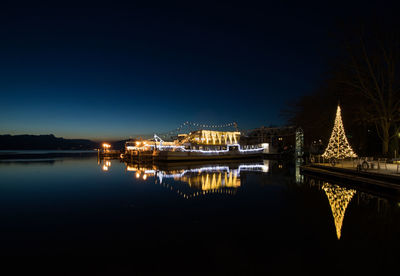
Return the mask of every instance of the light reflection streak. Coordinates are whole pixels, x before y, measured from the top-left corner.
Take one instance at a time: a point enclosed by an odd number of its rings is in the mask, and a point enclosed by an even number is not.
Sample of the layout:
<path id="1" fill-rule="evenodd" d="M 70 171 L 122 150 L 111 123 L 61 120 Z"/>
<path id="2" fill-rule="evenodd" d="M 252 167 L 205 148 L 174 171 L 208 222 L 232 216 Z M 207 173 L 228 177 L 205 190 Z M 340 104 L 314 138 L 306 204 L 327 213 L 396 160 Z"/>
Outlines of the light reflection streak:
<path id="1" fill-rule="evenodd" d="M 231 169 L 227 166 L 220 166 L 204 167 L 193 169 L 184 170 L 183 172 L 175 174 L 169 174 L 162 171 L 160 171 L 157 173 L 160 183 L 162 183 L 163 179 L 166 178 L 182 178 L 185 174 L 192 173 L 214 172 L 217 171 L 224 171 L 229 172 L 227 173 L 233 172 L 240 176 L 240 171 L 255 171 L 260 170 L 263 172 L 268 172 L 269 170 L 269 166 L 267 162 L 267 165 L 263 164 L 263 165 L 259 164 L 245 165 L 239 165 L 238 169 Z"/>
<path id="2" fill-rule="evenodd" d="M 334 219 L 335 227 L 338 240 L 340 240 L 341 236 L 341 231 L 344 217 L 346 209 L 351 200 L 356 193 L 357 190 L 349 189 L 325 182 L 322 187 L 326 194 L 327 195 Z"/>
<path id="3" fill-rule="evenodd" d="M 107 160 L 104 160 L 104 163 L 102 167 L 102 170 L 106 172 L 107 171 L 108 171 L 111 166 L 111 161 Z"/>
<path id="4" fill-rule="evenodd" d="M 157 183 L 171 190 L 175 190 L 172 186 L 165 182 L 166 179 L 173 179 L 184 182 L 192 189 L 197 190 L 190 194 L 186 193 L 181 190 L 177 190 L 177 193 L 184 198 L 190 198 L 202 195 L 206 195 L 211 193 L 230 194 L 234 194 L 236 189 L 240 187 L 240 176 L 241 172 L 248 171 L 262 172 L 265 173 L 269 171 L 269 162 L 265 160 L 263 164 L 241 164 L 236 168 L 232 168 L 228 166 L 223 166 L 219 165 L 215 166 L 205 166 L 197 168 L 169 170 L 170 171 L 159 170 L 156 166 L 144 168 L 127 164 L 126 171 L 132 172 L 136 172 L 136 178 L 146 180 L 149 176 L 157 178 Z"/>

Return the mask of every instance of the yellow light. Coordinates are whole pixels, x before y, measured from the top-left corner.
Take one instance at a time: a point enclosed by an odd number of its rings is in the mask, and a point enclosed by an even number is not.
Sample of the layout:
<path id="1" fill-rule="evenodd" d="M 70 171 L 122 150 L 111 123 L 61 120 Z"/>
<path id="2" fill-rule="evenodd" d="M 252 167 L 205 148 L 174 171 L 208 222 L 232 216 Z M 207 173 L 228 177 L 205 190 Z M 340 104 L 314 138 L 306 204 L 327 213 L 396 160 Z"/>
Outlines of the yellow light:
<path id="1" fill-rule="evenodd" d="M 325 151 L 322 156 L 325 158 L 338 158 L 338 159 L 342 158 L 351 157 L 355 158 L 357 156 L 352 149 L 346 137 L 344 128 L 341 115 L 341 109 L 338 104 L 335 121 L 331 136 L 329 142 Z"/>
<path id="2" fill-rule="evenodd" d="M 102 144 L 103 148 L 109 148 L 112 146 L 110 144 L 104 143 Z"/>
<path id="3" fill-rule="evenodd" d="M 147 179 L 147 175 L 145 173 L 143 176 L 143 180 L 146 180 Z"/>
<path id="4" fill-rule="evenodd" d="M 140 144 L 140 142 L 138 140 L 136 143 L 136 146 L 139 146 Z"/>
<path id="5" fill-rule="evenodd" d="M 135 167 L 131 166 L 128 165 L 127 167 L 127 171 L 137 171 L 137 169 Z"/>
<path id="6" fill-rule="evenodd" d="M 341 237 L 341 231 L 343 223 L 344 216 L 348 205 L 353 197 L 356 193 L 356 190 L 344 188 L 337 185 L 325 182 L 322 187 L 326 194 L 328 198 L 334 220 L 338 241 Z"/>
<path id="7" fill-rule="evenodd" d="M 104 165 L 103 164 L 102 170 L 104 171 L 108 171 L 108 166 Z"/>
<path id="8" fill-rule="evenodd" d="M 111 162 L 110 161 L 106 161 L 105 164 L 106 166 L 110 167 L 111 166 Z"/>
<path id="9" fill-rule="evenodd" d="M 136 178 L 139 178 L 140 177 L 140 173 L 136 173 Z"/>

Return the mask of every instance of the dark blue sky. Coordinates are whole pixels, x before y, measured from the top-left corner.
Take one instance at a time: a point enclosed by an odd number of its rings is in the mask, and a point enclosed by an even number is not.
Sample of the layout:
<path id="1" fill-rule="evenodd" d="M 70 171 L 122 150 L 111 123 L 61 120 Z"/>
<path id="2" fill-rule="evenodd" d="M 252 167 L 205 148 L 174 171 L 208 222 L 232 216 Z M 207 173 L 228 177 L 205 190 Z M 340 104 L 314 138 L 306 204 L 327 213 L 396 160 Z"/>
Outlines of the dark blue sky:
<path id="1" fill-rule="evenodd" d="M 309 4 L 301 1 L 297 4 L 286 2 L 247 6 L 227 4 L 201 5 L 175 5 L 146 7 L 131 5 L 85 5 L 67 7 L 43 5 L 11 7 L 5 5 L 0 12 L 0 89 L 1 93 L 0 110 L 0 134 L 52 134 L 69 138 L 118 139 L 136 135 L 166 132 L 186 121 L 217 124 L 237 121 L 241 130 L 272 124 L 279 125 L 285 123 L 278 113 L 290 99 L 309 92 L 318 85 L 326 69 L 325 62 L 332 50 L 330 32 L 338 19 L 347 17 L 358 10 L 357 4 L 341 6 L 338 2 L 324 2 Z"/>

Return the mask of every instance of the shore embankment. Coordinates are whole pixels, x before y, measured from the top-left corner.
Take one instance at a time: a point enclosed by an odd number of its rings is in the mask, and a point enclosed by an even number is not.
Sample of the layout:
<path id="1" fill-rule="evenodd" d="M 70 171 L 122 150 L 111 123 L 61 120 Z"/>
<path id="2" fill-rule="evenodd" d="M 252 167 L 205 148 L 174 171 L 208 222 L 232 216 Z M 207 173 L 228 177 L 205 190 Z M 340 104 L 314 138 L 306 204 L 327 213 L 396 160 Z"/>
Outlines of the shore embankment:
<path id="1" fill-rule="evenodd" d="M 350 182 L 368 186 L 380 189 L 390 189 L 400 193 L 400 175 L 397 164 L 386 164 L 386 166 L 367 170 L 360 170 L 359 167 L 355 166 L 350 163 L 339 164 L 335 166 L 329 164 L 319 163 L 314 164 L 308 164 L 300 167 L 303 174 L 311 174 L 338 181 Z"/>

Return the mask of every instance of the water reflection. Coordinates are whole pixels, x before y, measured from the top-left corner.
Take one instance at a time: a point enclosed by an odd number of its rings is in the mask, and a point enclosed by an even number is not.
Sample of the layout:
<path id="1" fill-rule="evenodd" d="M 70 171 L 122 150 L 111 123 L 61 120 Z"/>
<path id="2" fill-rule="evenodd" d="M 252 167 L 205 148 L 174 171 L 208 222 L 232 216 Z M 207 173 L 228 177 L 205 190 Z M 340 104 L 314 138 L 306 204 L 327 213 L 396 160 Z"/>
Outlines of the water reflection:
<path id="1" fill-rule="evenodd" d="M 111 160 L 107 159 L 99 159 L 98 157 L 98 164 L 101 165 L 102 170 L 104 171 L 108 171 L 111 166 Z"/>
<path id="2" fill-rule="evenodd" d="M 304 177 L 300 172 L 300 167 L 303 163 L 303 159 L 301 158 L 296 158 L 295 163 L 295 175 L 296 183 L 300 184 L 303 183 L 304 179 Z"/>
<path id="3" fill-rule="evenodd" d="M 297 271 L 299 267 L 314 267 L 315 263 L 343 272 L 350 267 L 357 272 L 367 264 L 378 272 L 383 264 L 396 268 L 398 264 L 398 249 L 400 245 L 400 218 L 399 193 L 367 190 L 366 186 L 337 182 L 305 176 L 302 184 L 292 161 L 262 161 L 231 163 L 166 164 L 141 166 L 137 164 L 126 164 L 118 160 L 101 160 L 98 165 L 94 156 L 90 159 L 75 159 L 65 158 L 53 165 L 45 165 L 40 162 L 25 164 L 0 162 L 0 217 L 4 234 L 0 238 L 3 254 L 20 255 L 73 255 L 82 251 L 85 256 L 96 255 L 130 255 L 134 252 L 141 252 L 142 260 L 159 263 L 162 270 L 164 261 L 176 265 L 176 257 L 170 254 L 172 248 L 185 253 L 180 256 L 179 262 L 198 266 L 198 260 L 206 258 L 233 268 L 229 274 L 268 274 L 274 264 L 280 269 L 290 263 Z M 249 264 L 238 272 L 237 265 L 243 263 Z M 331 262 L 335 256 L 341 256 L 340 262 Z M 260 258 L 258 251 L 268 248 Z M 314 256 L 311 259 L 298 256 Z"/>
<path id="4" fill-rule="evenodd" d="M 354 202 L 351 216 L 352 220 L 351 220 L 345 224 L 350 224 L 346 227 L 353 228 L 360 227 L 360 223 L 365 224 L 365 221 L 355 221 L 355 219 L 359 220 L 359 217 L 364 214 L 368 214 L 368 219 L 387 219 L 387 213 L 398 212 L 399 209 L 395 207 L 400 207 L 398 194 L 385 192 L 377 190 L 370 190 L 360 186 L 355 186 L 350 183 L 334 183 L 321 179 L 317 179 L 306 175 L 304 184 L 312 189 L 317 188 L 322 191 L 328 200 L 334 222 L 337 239 L 340 240 L 342 236 L 342 230 L 345 217 L 349 215 L 347 210 L 351 202 Z"/>
<path id="5" fill-rule="evenodd" d="M 165 186 L 170 189 L 175 189 L 168 183 L 164 183 L 169 179 L 173 179 L 175 184 L 178 182 L 184 182 L 189 190 L 182 188 L 176 188 L 177 193 L 185 198 L 190 198 L 195 196 L 213 193 L 235 194 L 235 190 L 241 186 L 241 173 L 248 171 L 266 173 L 269 171 L 269 161 L 266 160 L 262 162 L 245 164 L 241 163 L 220 165 L 219 164 L 211 165 L 206 163 L 198 164 L 173 165 L 168 166 L 132 164 L 126 163 L 126 171 L 135 173 L 135 178 L 145 180 L 150 177 L 154 178 L 155 183 Z"/>
<path id="6" fill-rule="evenodd" d="M 329 223 L 333 217 L 335 230 L 330 235 L 335 232 L 337 240 L 341 240 L 344 221 L 349 212 L 347 209 L 352 201 L 357 205 L 357 209 L 352 209 L 350 222 L 349 229 L 355 228 L 354 217 L 360 216 L 357 212 L 366 206 L 370 207 L 374 204 L 379 212 L 387 202 L 387 196 L 380 196 L 375 192 L 367 191 L 362 187 L 349 184 L 329 182 L 311 177 L 303 177 L 298 168 L 301 162 L 289 163 L 282 163 L 282 161 L 271 161 L 267 160 L 244 163 L 233 162 L 229 163 L 210 163 L 206 162 L 190 163 L 144 164 L 124 163 L 114 160 L 100 160 L 99 167 L 104 171 L 109 171 L 113 162 L 119 162 L 113 164 L 113 174 L 107 173 L 103 175 L 114 176 L 121 175 L 118 170 L 126 172 L 129 179 L 134 179 L 135 183 L 154 183 L 186 199 L 212 194 L 218 194 L 235 195 L 238 191 L 247 193 L 246 183 L 257 183 L 257 190 L 261 187 L 270 187 L 279 182 L 281 187 L 285 186 L 288 191 L 297 191 L 302 190 L 306 191 L 305 198 L 312 194 L 309 190 L 318 187 L 318 192 L 313 201 L 311 212 L 319 203 L 329 214 Z M 264 198 L 275 198 L 270 195 L 276 192 L 274 189 L 271 193 L 266 193 Z M 145 185 L 151 189 L 151 185 Z M 322 218 L 326 220 L 326 214 Z M 396 207 L 398 200 L 396 197 Z"/>
<path id="7" fill-rule="evenodd" d="M 207 173 L 202 173 L 200 172 L 193 175 L 186 174 L 181 177 L 181 181 L 186 182 L 192 188 L 198 189 L 203 191 L 219 189 L 224 187 L 227 188 L 236 188 L 240 187 L 240 178 L 238 178 L 238 170 L 232 171 L 219 171 Z"/>
<path id="8" fill-rule="evenodd" d="M 325 192 L 325 193 L 328 198 L 335 224 L 337 237 L 339 240 L 341 236 L 341 231 L 344 217 L 346 209 L 351 200 L 356 193 L 356 190 L 338 186 L 338 185 L 327 183 L 329 182 L 324 182 L 322 188 Z"/>

